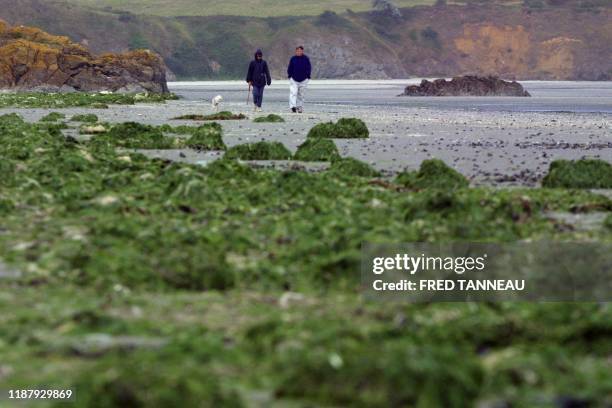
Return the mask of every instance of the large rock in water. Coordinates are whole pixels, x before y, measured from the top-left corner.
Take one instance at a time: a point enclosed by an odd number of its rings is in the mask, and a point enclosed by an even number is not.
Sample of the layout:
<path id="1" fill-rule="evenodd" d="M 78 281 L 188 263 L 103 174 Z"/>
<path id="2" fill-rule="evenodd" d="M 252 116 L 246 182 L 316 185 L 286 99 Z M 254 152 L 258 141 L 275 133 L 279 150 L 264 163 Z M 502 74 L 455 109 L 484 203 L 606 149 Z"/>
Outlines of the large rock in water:
<path id="1" fill-rule="evenodd" d="M 502 80 L 497 77 L 462 76 L 453 78 L 450 82 L 443 79 L 438 79 L 433 81 L 423 80 L 419 86 L 407 86 L 402 96 L 508 96 L 527 97 L 531 96 L 520 84 L 514 81 L 510 82 Z"/>
<path id="2" fill-rule="evenodd" d="M 0 89 L 43 91 L 88 91 L 141 92 L 168 93 L 165 66 L 162 59 L 155 53 L 144 50 L 131 51 L 119 54 L 106 54 L 95 57 L 84 47 L 71 41 L 68 37 L 51 35 L 39 29 L 24 26 L 10 27 L 0 19 Z"/>

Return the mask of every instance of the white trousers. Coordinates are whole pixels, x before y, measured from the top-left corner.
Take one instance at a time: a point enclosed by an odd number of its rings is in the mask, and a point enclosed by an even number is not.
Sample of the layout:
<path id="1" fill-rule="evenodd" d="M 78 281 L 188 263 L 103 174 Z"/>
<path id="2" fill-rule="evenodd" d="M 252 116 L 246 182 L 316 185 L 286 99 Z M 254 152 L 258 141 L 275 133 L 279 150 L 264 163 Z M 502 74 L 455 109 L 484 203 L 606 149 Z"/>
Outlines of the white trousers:
<path id="1" fill-rule="evenodd" d="M 295 81 L 292 79 L 290 79 L 290 108 L 300 108 L 304 106 L 305 93 L 307 86 L 309 82 L 309 79 L 305 79 L 304 81 L 300 82 Z"/>

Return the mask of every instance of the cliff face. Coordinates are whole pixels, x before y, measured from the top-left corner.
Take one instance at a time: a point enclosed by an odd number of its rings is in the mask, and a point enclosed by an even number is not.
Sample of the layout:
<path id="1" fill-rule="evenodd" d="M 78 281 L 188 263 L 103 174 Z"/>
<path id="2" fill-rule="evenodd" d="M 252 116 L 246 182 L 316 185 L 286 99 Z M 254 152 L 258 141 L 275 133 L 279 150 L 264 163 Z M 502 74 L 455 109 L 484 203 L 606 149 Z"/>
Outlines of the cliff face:
<path id="1" fill-rule="evenodd" d="M 133 51 L 120 54 L 106 54 L 99 56 L 94 56 L 83 46 L 72 42 L 68 37 L 51 35 L 39 29 L 30 27 L 11 27 L 0 20 L 0 88 L 7 89 L 59 91 L 103 91 L 135 92 L 146 91 L 158 93 L 168 92 L 162 60 L 150 51 Z"/>
<path id="2" fill-rule="evenodd" d="M 321 78 L 381 78 L 434 77 L 464 75 L 495 75 L 510 79 L 552 79 L 611 80 L 612 74 L 612 4 L 584 10 L 578 9 L 569 2 L 539 10 L 534 10 L 521 6 L 500 5 L 493 1 L 470 6 L 454 5 L 403 9 L 401 18 L 369 13 L 324 14 L 314 17 L 251 18 L 226 16 L 165 18 L 99 11 L 39 0 L 0 0 L 0 16 L 13 23 L 35 25 L 52 32 L 60 33 L 89 46 L 96 52 L 109 51 L 120 52 L 133 48 L 149 48 L 160 54 L 178 78 L 242 78 L 255 48 L 262 48 L 276 78 L 285 77 L 286 64 L 296 45 L 303 44 L 313 61 L 315 76 Z"/>

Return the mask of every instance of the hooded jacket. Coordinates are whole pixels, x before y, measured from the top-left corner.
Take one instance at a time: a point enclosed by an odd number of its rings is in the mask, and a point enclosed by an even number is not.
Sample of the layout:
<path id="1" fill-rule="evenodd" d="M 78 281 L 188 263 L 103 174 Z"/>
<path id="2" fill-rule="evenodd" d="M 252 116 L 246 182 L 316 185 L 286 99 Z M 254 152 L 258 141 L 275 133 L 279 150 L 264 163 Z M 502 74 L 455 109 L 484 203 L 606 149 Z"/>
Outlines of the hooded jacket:
<path id="1" fill-rule="evenodd" d="M 271 85 L 271 77 L 268 66 L 266 61 L 262 59 L 260 60 L 257 59 L 257 55 L 263 55 L 262 50 L 257 50 L 255 54 L 254 60 L 250 64 L 248 70 L 246 81 L 248 82 L 252 82 L 254 86 L 260 87 L 264 87 L 267 85 Z"/>

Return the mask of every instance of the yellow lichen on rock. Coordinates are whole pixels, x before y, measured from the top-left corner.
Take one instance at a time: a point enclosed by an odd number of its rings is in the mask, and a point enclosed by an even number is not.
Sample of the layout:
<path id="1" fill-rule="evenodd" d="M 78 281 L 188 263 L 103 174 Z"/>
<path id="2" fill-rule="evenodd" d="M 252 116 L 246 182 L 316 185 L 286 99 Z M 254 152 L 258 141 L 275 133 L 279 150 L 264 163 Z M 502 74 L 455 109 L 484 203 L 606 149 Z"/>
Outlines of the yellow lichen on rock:
<path id="1" fill-rule="evenodd" d="M 69 89 L 87 91 L 97 91 L 101 90 L 135 92 L 145 91 L 159 93 L 168 92 L 165 73 L 165 65 L 159 56 L 152 52 L 143 50 L 117 54 L 107 54 L 95 57 L 82 45 L 71 42 L 68 37 L 52 35 L 36 28 L 20 26 L 12 28 L 0 21 L 0 88 L 27 89 Z"/>

